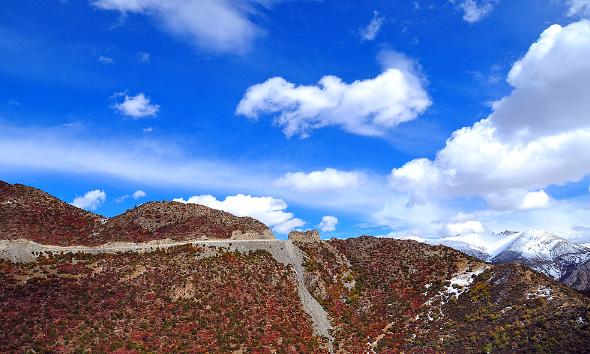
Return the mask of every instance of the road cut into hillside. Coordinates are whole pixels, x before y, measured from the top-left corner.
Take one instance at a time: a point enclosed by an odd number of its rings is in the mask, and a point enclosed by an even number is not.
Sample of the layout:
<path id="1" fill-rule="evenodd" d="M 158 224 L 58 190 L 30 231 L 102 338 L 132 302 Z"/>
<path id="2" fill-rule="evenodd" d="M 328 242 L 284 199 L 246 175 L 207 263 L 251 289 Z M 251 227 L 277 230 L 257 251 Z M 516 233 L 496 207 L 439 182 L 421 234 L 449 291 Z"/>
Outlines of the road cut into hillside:
<path id="1" fill-rule="evenodd" d="M 118 242 L 95 246 L 60 246 L 44 245 L 28 240 L 20 239 L 18 240 L 0 240 L 0 259 L 8 260 L 14 262 L 34 262 L 40 255 L 75 253 L 98 254 L 108 253 L 143 252 L 152 252 L 157 250 L 191 244 L 197 246 L 203 246 L 204 250 L 199 256 L 204 258 L 217 255 L 218 251 L 247 253 L 251 251 L 261 250 L 268 251 L 278 263 L 291 266 L 296 276 L 298 292 L 303 308 L 312 320 L 316 334 L 328 339 L 330 350 L 332 346 L 333 336 L 329 333 L 332 328 L 328 314 L 318 301 L 314 298 L 304 284 L 305 270 L 303 266 L 304 254 L 292 241 L 264 239 L 260 240 L 202 240 L 176 241 L 169 239 L 157 240 L 144 243 L 126 243 Z"/>

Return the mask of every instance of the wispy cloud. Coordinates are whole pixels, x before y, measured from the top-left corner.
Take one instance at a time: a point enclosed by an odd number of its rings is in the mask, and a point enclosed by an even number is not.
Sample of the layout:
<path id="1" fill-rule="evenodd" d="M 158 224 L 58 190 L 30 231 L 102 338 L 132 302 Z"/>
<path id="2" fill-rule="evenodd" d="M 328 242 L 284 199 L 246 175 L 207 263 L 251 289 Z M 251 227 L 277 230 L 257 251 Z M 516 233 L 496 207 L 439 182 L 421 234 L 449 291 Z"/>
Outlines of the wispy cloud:
<path id="1" fill-rule="evenodd" d="M 151 57 L 150 53 L 144 52 L 138 52 L 137 55 L 138 61 L 142 63 L 148 63 L 151 61 Z"/>
<path id="2" fill-rule="evenodd" d="M 566 0 L 566 4 L 568 5 L 568 10 L 567 15 L 571 17 L 590 17 L 590 0 Z"/>
<path id="3" fill-rule="evenodd" d="M 138 200 L 139 199 L 144 198 L 148 195 L 142 190 L 138 190 L 133 193 L 124 195 L 117 198 L 115 200 L 116 203 L 120 203 L 130 199 Z"/>
<path id="4" fill-rule="evenodd" d="M 114 64 L 114 62 L 113 58 L 106 56 L 99 56 L 98 59 L 99 62 L 106 65 L 110 65 Z"/>
<path id="5" fill-rule="evenodd" d="M 464 13 L 463 18 L 466 22 L 473 23 L 480 21 L 491 13 L 497 4 L 499 0 L 461 0 L 459 6 Z"/>
<path id="6" fill-rule="evenodd" d="M 253 42 L 262 32 L 254 22 L 253 18 L 259 9 L 267 7 L 275 1 L 263 0 L 235 1 L 200 0 L 95 0 L 91 2 L 96 8 L 120 12 L 123 17 L 129 14 L 136 14 L 150 17 L 167 32 L 171 33 L 182 39 L 186 39 L 204 49 L 216 52 L 227 53 L 242 53 L 248 50 Z"/>
<path id="7" fill-rule="evenodd" d="M 379 33 L 383 24 L 385 20 L 385 17 L 381 16 L 378 11 L 374 11 L 373 16 L 371 20 L 368 25 L 359 29 L 359 35 L 362 41 L 371 41 L 375 39 Z"/>

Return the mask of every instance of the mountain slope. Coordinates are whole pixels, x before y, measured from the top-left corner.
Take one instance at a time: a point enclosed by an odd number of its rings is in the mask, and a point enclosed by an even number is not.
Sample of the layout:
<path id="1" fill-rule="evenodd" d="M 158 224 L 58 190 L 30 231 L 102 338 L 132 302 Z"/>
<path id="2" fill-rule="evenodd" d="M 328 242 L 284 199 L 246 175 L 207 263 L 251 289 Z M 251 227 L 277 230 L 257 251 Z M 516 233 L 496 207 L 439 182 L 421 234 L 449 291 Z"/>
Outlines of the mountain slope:
<path id="1" fill-rule="evenodd" d="M 142 242 L 159 239 L 170 238 L 176 240 L 183 240 L 203 238 L 219 239 L 242 238 L 270 239 L 274 238 L 269 228 L 259 221 L 249 217 L 238 217 L 223 211 L 196 204 L 187 204 L 176 202 L 150 202 L 141 205 L 113 218 L 109 219 L 101 232 L 102 241 L 115 240 L 130 242 Z"/>
<path id="2" fill-rule="evenodd" d="M 219 251 L 213 247 L 195 247 L 189 245 L 145 253 L 105 254 L 96 255 L 82 254 L 55 255 L 26 265 L 0 261 L 0 353 L 49 352 L 71 353 L 76 352 L 114 352 L 123 353 L 156 352 L 178 353 L 183 352 L 249 352 L 320 353 L 325 352 L 323 339 L 314 334 L 310 318 L 303 310 L 297 291 L 297 281 L 291 268 L 277 262 L 267 251 L 243 253 Z"/>
<path id="3" fill-rule="evenodd" d="M 296 276 L 293 268 L 276 258 L 290 241 L 224 241 L 229 247 L 219 247 L 220 242 L 208 241 L 180 246 L 163 247 L 151 252 L 86 254 L 80 253 L 48 254 L 28 263 L 0 261 L 0 352 L 240 352 L 323 353 L 330 349 L 328 338 L 317 336 L 312 319 L 296 289 L 303 284 L 330 316 L 334 352 L 499 352 L 590 352 L 590 299 L 528 268 L 518 264 L 490 265 L 449 248 L 408 241 L 362 237 L 344 240 L 295 242 L 304 255 L 304 274 Z M 261 244 L 266 250 L 252 249 Z"/>
<path id="4" fill-rule="evenodd" d="M 0 181 L 0 238 L 5 240 L 24 239 L 52 245 L 96 245 L 111 242 L 143 242 L 167 238 L 183 240 L 202 238 L 227 239 L 231 238 L 244 239 L 271 239 L 275 237 L 269 228 L 259 221 L 248 217 L 238 217 L 226 212 L 195 204 L 186 204 L 175 202 L 152 202 L 141 205 L 110 219 L 75 207 L 56 198 L 38 189 L 17 184 L 13 185 Z"/>
<path id="5" fill-rule="evenodd" d="M 563 283 L 588 295 L 590 295 L 590 260 L 583 263 L 567 275 L 562 279 Z"/>
<path id="6" fill-rule="evenodd" d="M 296 243 L 309 255 L 305 265 L 309 273 L 307 283 L 314 295 L 333 317 L 335 349 L 345 352 L 490 352 L 523 352 L 540 351 L 563 352 L 588 352 L 590 344 L 586 339 L 590 334 L 589 320 L 590 299 L 545 276 L 518 264 L 490 265 L 449 248 L 410 241 L 361 237 L 361 238 L 310 243 Z"/>
<path id="7" fill-rule="evenodd" d="M 38 189 L 18 184 L 13 185 L 0 181 L 0 238 L 8 240 L 22 238 L 49 244 L 61 245 L 82 244 L 87 243 L 93 233 L 98 231 L 105 219 L 101 216 L 75 207 L 60 200 Z"/>
<path id="8" fill-rule="evenodd" d="M 590 259 L 590 249 L 557 236 L 541 230 L 533 230 L 524 232 L 513 242 L 499 254 L 492 258 L 492 262 L 498 263 L 502 263 L 518 261 L 534 269 L 542 272 L 556 279 L 561 279 L 575 269 L 580 264 Z"/>

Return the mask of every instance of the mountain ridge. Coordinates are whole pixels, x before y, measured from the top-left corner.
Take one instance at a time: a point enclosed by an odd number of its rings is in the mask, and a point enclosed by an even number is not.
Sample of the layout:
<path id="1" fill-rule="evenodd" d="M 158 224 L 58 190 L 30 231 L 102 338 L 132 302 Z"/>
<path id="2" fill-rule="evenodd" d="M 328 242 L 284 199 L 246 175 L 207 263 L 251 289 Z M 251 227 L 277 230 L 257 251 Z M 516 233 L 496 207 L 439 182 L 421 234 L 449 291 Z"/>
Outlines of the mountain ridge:
<path id="1" fill-rule="evenodd" d="M 0 181 L 0 225 L 0 239 L 28 239 L 42 243 L 65 246 L 70 245 L 96 245 L 111 242 L 142 242 L 167 238 L 178 240 L 205 238 L 236 239 L 274 239 L 271 229 L 259 221 L 249 217 L 239 217 L 223 211 L 196 204 L 186 204 L 175 202 L 148 202 L 130 209 L 119 215 L 109 218 L 76 207 L 48 194 L 42 190 L 20 184 L 10 184 Z"/>

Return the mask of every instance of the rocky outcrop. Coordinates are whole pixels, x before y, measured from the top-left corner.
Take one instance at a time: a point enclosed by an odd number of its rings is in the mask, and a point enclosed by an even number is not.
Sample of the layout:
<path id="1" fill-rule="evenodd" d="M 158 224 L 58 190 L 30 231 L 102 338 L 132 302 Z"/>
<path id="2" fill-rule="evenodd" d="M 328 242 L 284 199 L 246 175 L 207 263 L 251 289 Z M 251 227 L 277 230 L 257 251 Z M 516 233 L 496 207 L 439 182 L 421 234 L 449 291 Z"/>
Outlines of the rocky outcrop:
<path id="1" fill-rule="evenodd" d="M 318 230 L 308 230 L 304 231 L 293 231 L 289 232 L 288 237 L 288 239 L 292 241 L 309 242 L 320 241 L 320 235 Z"/>
<path id="2" fill-rule="evenodd" d="M 8 240 L 25 239 L 44 244 L 64 246 L 79 245 L 93 246 L 113 242 L 144 242 L 169 238 L 176 241 L 198 239 L 275 239 L 274 235 L 266 225 L 255 219 L 248 217 L 239 217 L 223 211 L 196 204 L 185 204 L 177 202 L 151 202 L 141 205 L 113 218 L 108 218 L 80 209 L 62 201 L 38 189 L 18 184 L 13 185 L 0 181 L 0 240 Z"/>
<path id="3" fill-rule="evenodd" d="M 561 281 L 565 284 L 575 289 L 590 295 L 590 260 L 581 265 L 572 272 L 564 279 Z"/>

